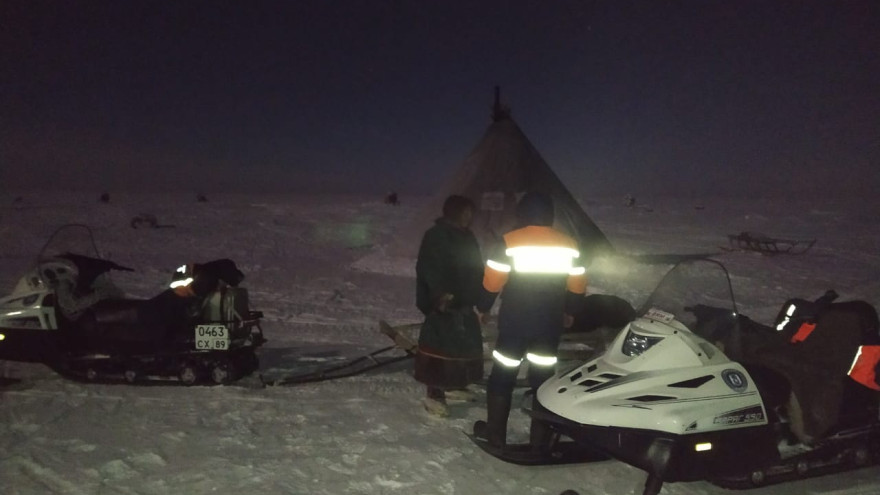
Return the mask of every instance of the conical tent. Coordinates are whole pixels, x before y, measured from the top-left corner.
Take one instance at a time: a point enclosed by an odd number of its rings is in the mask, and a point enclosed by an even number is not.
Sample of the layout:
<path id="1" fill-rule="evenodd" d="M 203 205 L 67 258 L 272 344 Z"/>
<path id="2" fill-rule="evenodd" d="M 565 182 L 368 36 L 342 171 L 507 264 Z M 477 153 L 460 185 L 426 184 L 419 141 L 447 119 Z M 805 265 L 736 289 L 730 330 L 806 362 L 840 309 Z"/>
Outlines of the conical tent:
<path id="1" fill-rule="evenodd" d="M 510 116 L 508 111 L 501 108 L 496 99 L 493 121 L 478 144 L 461 165 L 449 183 L 416 217 L 414 222 L 400 234 L 392 254 L 413 257 L 417 252 L 421 234 L 441 215 L 443 202 L 448 195 L 457 194 L 468 197 L 474 201 L 477 207 L 472 228 L 484 251 L 515 226 L 515 206 L 518 199 L 527 192 L 535 191 L 548 194 L 553 198 L 555 210 L 555 227 L 577 239 L 586 262 L 601 254 L 609 254 L 614 251 L 606 237 L 585 212 Z"/>

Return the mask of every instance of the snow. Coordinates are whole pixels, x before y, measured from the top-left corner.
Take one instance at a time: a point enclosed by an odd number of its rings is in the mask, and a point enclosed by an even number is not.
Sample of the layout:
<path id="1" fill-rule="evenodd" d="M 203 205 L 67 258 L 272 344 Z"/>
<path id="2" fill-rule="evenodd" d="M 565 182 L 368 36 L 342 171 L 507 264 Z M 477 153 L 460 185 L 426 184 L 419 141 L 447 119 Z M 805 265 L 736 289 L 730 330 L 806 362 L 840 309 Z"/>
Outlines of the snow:
<path id="1" fill-rule="evenodd" d="M 6 495 L 51 494 L 443 494 L 556 494 L 572 488 L 584 495 L 641 493 L 645 474 L 618 461 L 555 467 L 523 467 L 506 464 L 484 454 L 461 433 L 484 416 L 484 393 L 477 402 L 453 405 L 450 419 L 430 417 L 420 404 L 424 388 L 411 377 L 411 360 L 351 378 L 292 387 L 259 388 L 256 376 L 227 387 L 90 385 L 64 380 L 42 365 L 0 361 L 0 375 L 11 382 L 0 388 L 0 493 Z M 419 321 L 414 304 L 413 261 L 385 258 L 382 249 L 427 199 L 403 197 L 402 207 L 384 205 L 381 197 L 312 195 L 216 195 L 199 204 L 193 195 L 112 193 L 109 205 L 97 202 L 97 194 L 68 193 L 0 197 L 0 286 L 9 291 L 55 227 L 68 222 L 92 225 L 102 254 L 137 271 L 114 276 L 132 297 L 150 297 L 164 288 L 175 266 L 229 256 L 244 270 L 253 308 L 265 312 L 264 329 L 269 341 L 259 352 L 264 376 L 270 379 L 333 365 L 391 344 L 376 328 L 379 318 L 395 324 Z M 875 208 L 853 200 L 652 198 L 650 208 L 624 208 L 622 198 L 581 198 L 585 208 L 619 250 L 632 253 L 720 252 L 730 234 L 749 231 L 789 238 L 819 240 L 806 255 L 773 257 L 747 252 L 724 252 L 717 256 L 729 269 L 741 312 L 769 324 L 784 300 L 796 296 L 814 299 L 832 287 L 845 299 L 863 299 L 880 306 L 880 227 Z M 667 267 L 637 265 L 619 259 L 598 261 L 590 267 L 591 290 L 619 295 L 638 305 Z M 880 466 L 755 490 L 754 494 L 872 494 L 880 492 Z M 705 482 L 664 484 L 663 494 L 712 495 L 727 491 Z M 130 218 L 147 212 L 174 228 L 131 229 Z M 511 415 L 511 440 L 523 440 L 528 421 L 518 410 Z"/>

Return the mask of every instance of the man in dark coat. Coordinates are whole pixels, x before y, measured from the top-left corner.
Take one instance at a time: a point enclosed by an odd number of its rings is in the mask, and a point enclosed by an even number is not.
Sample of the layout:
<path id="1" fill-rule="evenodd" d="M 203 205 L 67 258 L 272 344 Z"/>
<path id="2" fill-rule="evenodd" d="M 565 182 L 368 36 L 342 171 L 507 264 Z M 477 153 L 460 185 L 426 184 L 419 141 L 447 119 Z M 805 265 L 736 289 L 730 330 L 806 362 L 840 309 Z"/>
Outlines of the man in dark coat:
<path id="1" fill-rule="evenodd" d="M 415 378 L 427 386 L 425 406 L 428 411 L 441 416 L 447 415 L 445 390 L 458 390 L 482 378 L 483 370 L 481 329 L 474 307 L 480 294 L 483 274 L 483 263 L 478 242 L 469 228 L 474 215 L 475 205 L 471 200 L 462 196 L 454 195 L 447 198 L 443 207 L 443 216 L 425 233 L 420 246 L 416 270 L 417 274 L 416 305 L 426 318 L 420 330 L 419 347 L 415 361 Z"/>

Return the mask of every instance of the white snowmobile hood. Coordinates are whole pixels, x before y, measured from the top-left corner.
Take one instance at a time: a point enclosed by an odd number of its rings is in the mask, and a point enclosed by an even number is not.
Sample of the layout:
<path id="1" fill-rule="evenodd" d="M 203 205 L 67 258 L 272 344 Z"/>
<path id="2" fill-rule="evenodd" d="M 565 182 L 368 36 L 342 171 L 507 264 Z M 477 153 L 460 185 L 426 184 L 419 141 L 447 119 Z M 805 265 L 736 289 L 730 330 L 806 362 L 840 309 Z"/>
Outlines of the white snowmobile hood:
<path id="1" fill-rule="evenodd" d="M 540 403 L 554 414 L 583 425 L 647 429 L 677 434 L 692 433 L 766 424 L 766 414 L 756 387 L 742 366 L 728 359 L 720 349 L 691 332 L 678 321 L 649 313 L 623 329 L 605 354 L 572 370 L 556 376 L 543 384 L 536 393 Z"/>

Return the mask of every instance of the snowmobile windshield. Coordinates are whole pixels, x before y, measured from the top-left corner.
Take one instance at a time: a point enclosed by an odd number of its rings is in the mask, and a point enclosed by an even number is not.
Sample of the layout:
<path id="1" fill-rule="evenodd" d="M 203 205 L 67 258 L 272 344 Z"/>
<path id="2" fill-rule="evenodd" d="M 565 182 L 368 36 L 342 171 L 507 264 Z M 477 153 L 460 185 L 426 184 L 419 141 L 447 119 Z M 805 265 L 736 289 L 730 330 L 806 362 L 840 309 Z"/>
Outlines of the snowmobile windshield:
<path id="1" fill-rule="evenodd" d="M 663 318 L 674 319 L 686 326 L 691 331 L 705 338 L 717 337 L 718 332 L 725 330 L 735 321 L 737 312 L 731 284 L 727 271 L 721 263 L 707 259 L 683 261 L 674 266 L 664 277 L 637 313 L 641 316 L 647 316 L 653 319 Z"/>
<path id="2" fill-rule="evenodd" d="M 100 257 L 91 229 L 87 226 L 82 224 L 68 224 L 62 226 L 55 230 L 44 245 L 39 254 L 38 261 L 39 262 L 55 258 L 63 254 L 69 253 L 96 258 Z"/>
<path id="3" fill-rule="evenodd" d="M 100 258 L 91 230 L 88 226 L 80 224 L 68 224 L 60 227 L 51 235 L 41 250 L 36 261 L 37 275 L 47 285 L 50 281 L 45 279 L 55 275 L 58 270 L 63 270 L 63 265 L 69 265 L 73 270 L 77 270 L 76 263 L 74 259 L 64 259 L 65 254 L 96 259 Z"/>

